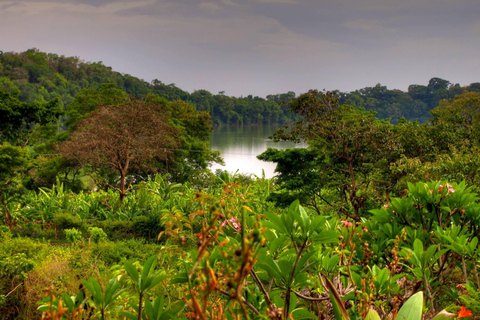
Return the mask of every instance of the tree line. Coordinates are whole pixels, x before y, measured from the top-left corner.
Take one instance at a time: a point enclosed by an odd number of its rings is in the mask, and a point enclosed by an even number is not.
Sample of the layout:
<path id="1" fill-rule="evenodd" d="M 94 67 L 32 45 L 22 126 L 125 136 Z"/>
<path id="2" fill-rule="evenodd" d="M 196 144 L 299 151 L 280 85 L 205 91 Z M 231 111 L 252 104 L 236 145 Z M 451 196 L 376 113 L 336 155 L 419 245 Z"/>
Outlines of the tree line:
<path id="1" fill-rule="evenodd" d="M 268 95 L 264 98 L 250 95 L 243 97 L 228 96 L 221 92 L 215 94 L 203 89 L 190 93 L 179 88 L 174 83 L 166 84 L 157 79 L 148 82 L 128 74 L 123 74 L 115 71 L 101 62 L 86 62 L 77 57 L 68 57 L 52 53 L 46 53 L 34 48 L 21 53 L 5 52 L 0 53 L 0 88 L 11 93 L 19 90 L 19 100 L 23 102 L 48 101 L 58 97 L 63 106 L 69 105 L 82 90 L 88 88 L 98 89 L 105 83 L 115 83 L 117 88 L 136 98 L 140 98 L 150 94 L 155 94 L 170 101 L 181 100 L 194 105 L 198 111 L 205 111 L 209 112 L 215 124 L 282 124 L 298 120 L 297 115 L 289 110 L 288 102 L 298 97 L 294 91 Z M 356 107 L 375 111 L 380 119 L 390 118 L 393 124 L 403 117 L 410 121 L 426 122 L 430 116 L 429 111 L 438 105 L 442 99 L 449 99 L 465 91 L 480 91 L 480 83 L 476 82 L 463 86 L 436 77 L 431 79 L 427 85 L 413 84 L 409 86 L 407 92 L 395 89 L 391 90 L 379 84 L 350 92 L 338 92 L 342 104 L 346 103 Z"/>
<path id="2" fill-rule="evenodd" d="M 276 201 L 278 205 L 288 205 L 297 198 L 319 212 L 326 209 L 338 212 L 356 221 L 368 215 L 369 210 L 389 201 L 391 196 L 402 197 L 409 184 L 427 180 L 465 181 L 470 185 L 480 188 L 479 170 L 480 166 L 479 152 L 480 148 L 479 132 L 480 124 L 480 92 L 465 92 L 450 99 L 444 99 L 431 112 L 431 119 L 427 122 L 408 121 L 403 118 L 395 125 L 388 121 L 376 118 L 375 112 L 357 108 L 347 104 L 341 104 L 338 96 L 331 92 L 322 93 L 315 90 L 311 90 L 290 103 L 293 110 L 301 116 L 301 120 L 276 131 L 273 136 L 274 140 L 303 141 L 308 142 L 309 148 L 280 150 L 270 148 L 257 157 L 262 160 L 276 163 L 278 176 L 276 181 L 281 188 L 270 195 L 270 200 Z"/>

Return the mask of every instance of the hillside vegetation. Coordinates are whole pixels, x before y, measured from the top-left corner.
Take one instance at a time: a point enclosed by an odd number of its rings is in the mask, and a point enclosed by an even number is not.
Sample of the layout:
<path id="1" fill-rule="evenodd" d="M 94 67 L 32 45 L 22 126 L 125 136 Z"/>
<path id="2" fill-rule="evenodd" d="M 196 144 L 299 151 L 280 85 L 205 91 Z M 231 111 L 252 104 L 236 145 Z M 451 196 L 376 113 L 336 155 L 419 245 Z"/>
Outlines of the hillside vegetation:
<path id="1" fill-rule="evenodd" d="M 157 82 L 151 85 L 130 76 L 116 73 L 99 63 L 89 63 L 32 50 L 22 53 L 1 54 L 0 124 L 0 319 L 157 319 L 242 319 L 403 320 L 479 318 L 480 312 L 480 111 L 480 94 L 473 83 L 465 90 L 434 77 L 427 86 L 414 86 L 405 94 L 378 86 L 347 94 L 312 90 L 297 96 L 293 93 L 263 98 L 240 98 L 212 95 L 208 110 L 205 100 L 192 100 L 196 92 L 180 97 L 167 94 L 185 94 L 180 89 Z M 214 123 L 248 122 L 258 124 L 288 118 L 288 124 L 273 134 L 273 140 L 304 141 L 309 147 L 283 150 L 269 149 L 257 157 L 277 164 L 277 176 L 272 179 L 207 170 L 210 163 L 223 161 L 208 145 Z M 278 119 L 260 107 L 268 104 L 279 108 Z M 241 100 L 258 111 L 235 112 Z M 431 108 L 429 116 L 411 111 L 414 105 Z M 396 121 L 376 117 L 396 109 Z M 223 102 L 232 108 L 216 110 Z M 289 104 L 278 105 L 276 98 Z M 405 119 L 407 115 L 423 122 Z"/>
<path id="2" fill-rule="evenodd" d="M 245 97 L 230 97 L 221 93 L 215 94 L 203 89 L 189 93 L 172 84 L 166 84 L 157 79 L 147 82 L 134 76 L 117 72 L 100 62 L 86 62 L 77 57 L 67 57 L 52 53 L 45 53 L 33 48 L 22 53 L 6 52 L 0 53 L 0 88 L 10 91 L 20 90 L 20 100 L 26 102 L 51 99 L 59 97 L 64 105 L 72 103 L 75 97 L 82 89 L 89 88 L 99 89 L 103 83 L 115 83 L 117 87 L 128 94 L 138 98 L 150 94 L 156 94 L 170 101 L 179 99 L 194 105 L 198 111 L 208 111 L 216 124 L 258 124 L 285 123 L 297 119 L 294 113 L 289 112 L 288 102 L 297 97 L 294 92 L 271 94 L 265 98 L 249 95 Z M 465 91 L 480 92 L 480 82 L 462 86 L 440 78 L 432 78 L 427 85 L 411 84 L 406 92 L 395 89 L 391 90 L 379 84 L 373 87 L 367 87 L 351 92 L 338 92 L 342 103 L 377 112 L 380 119 L 390 118 L 394 124 L 403 116 L 410 121 L 425 122 L 430 117 L 429 111 L 438 105 L 440 100 L 451 98 Z"/>

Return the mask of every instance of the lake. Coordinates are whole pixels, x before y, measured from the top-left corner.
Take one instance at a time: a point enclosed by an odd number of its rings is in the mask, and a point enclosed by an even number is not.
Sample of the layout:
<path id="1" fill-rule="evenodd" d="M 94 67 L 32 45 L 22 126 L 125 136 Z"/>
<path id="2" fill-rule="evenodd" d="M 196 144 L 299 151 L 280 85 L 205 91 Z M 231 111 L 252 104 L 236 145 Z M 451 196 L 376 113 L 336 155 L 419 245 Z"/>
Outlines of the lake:
<path id="1" fill-rule="evenodd" d="M 253 174 L 259 177 L 262 177 L 262 170 L 264 170 L 266 178 L 270 178 L 275 175 L 274 171 L 277 164 L 266 162 L 258 160 L 256 156 L 262 153 L 268 148 L 287 149 L 287 148 L 304 147 L 306 144 L 295 144 L 292 142 L 275 142 L 267 137 L 272 135 L 275 130 L 282 126 L 277 125 L 265 125 L 261 126 L 219 126 L 215 127 L 210 141 L 210 145 L 212 149 L 220 151 L 222 156 L 225 161 L 225 166 L 216 164 L 211 167 L 212 171 L 219 169 L 225 170 L 234 173 L 238 170 L 241 173 Z"/>

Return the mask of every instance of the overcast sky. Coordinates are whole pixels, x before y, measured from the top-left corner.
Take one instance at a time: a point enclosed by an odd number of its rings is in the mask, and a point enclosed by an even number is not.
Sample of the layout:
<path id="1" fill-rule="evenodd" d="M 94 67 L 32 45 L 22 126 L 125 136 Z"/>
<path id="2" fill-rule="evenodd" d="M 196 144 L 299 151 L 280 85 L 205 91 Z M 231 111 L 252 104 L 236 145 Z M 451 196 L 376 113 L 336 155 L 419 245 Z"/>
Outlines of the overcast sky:
<path id="1" fill-rule="evenodd" d="M 0 50 L 20 52 L 35 47 L 42 51 L 69 56 L 77 56 L 86 61 L 95 62 L 100 61 L 117 71 L 130 74 L 148 81 L 157 79 L 167 84 L 173 83 L 187 91 L 205 89 L 215 94 L 221 91 L 230 96 L 265 95 L 294 91 L 299 94 L 311 89 L 351 91 L 380 83 L 391 89 L 407 90 L 408 84 L 427 84 L 430 78 L 439 77 L 463 85 L 480 81 L 480 0 L 211 0 L 18 0 L 14 1 L 0 0 Z"/>

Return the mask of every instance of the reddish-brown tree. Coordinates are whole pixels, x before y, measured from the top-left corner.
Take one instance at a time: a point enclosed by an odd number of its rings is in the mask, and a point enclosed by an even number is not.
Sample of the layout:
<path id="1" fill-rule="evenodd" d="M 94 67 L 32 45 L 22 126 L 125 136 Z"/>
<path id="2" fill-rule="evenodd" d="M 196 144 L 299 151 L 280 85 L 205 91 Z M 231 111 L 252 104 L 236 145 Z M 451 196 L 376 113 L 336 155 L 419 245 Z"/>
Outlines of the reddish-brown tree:
<path id="1" fill-rule="evenodd" d="M 77 127 L 68 140 L 59 145 L 59 152 L 68 159 L 76 159 L 83 166 L 89 165 L 93 168 L 109 168 L 118 173 L 120 178 L 118 187 L 105 183 L 109 187 L 119 192 L 121 203 L 131 186 L 126 186 L 127 175 L 134 171 L 157 172 L 154 163 L 158 161 L 166 160 L 178 143 L 178 137 L 179 131 L 170 125 L 168 111 L 159 103 L 134 100 L 117 105 L 105 105 L 78 122 Z"/>

